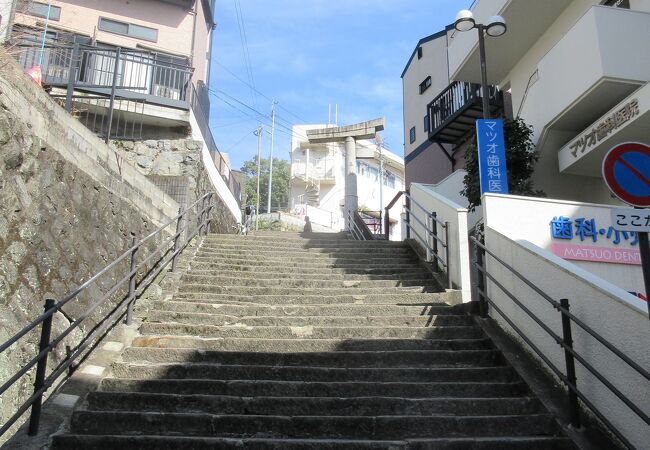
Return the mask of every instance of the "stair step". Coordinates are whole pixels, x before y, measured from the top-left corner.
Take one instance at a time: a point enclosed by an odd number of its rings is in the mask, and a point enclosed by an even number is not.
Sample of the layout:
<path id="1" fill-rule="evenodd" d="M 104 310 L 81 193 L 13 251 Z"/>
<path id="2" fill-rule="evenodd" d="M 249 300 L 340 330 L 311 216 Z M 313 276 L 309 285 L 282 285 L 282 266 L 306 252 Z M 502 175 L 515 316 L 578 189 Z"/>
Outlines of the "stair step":
<path id="1" fill-rule="evenodd" d="M 491 348 L 491 342 L 487 339 L 457 339 L 453 340 L 413 339 L 350 339 L 346 338 L 338 339 L 274 339 L 236 338 L 202 338 L 187 336 L 146 336 L 135 338 L 132 345 L 138 347 L 181 348 L 228 351 L 267 352 L 308 352 L 347 351 L 410 350 L 477 350 Z"/>
<path id="2" fill-rule="evenodd" d="M 461 315 L 419 315 L 367 316 L 354 316 L 349 314 L 334 316 L 307 316 L 283 315 L 281 310 L 271 316 L 256 315 L 252 316 L 241 316 L 217 314 L 218 310 L 213 313 L 201 313 L 165 311 L 165 301 L 160 307 L 148 313 L 146 320 L 151 323 L 164 322 L 170 322 L 186 324 L 223 326 L 228 325 L 261 326 L 328 326 L 361 327 L 378 326 L 389 327 L 393 326 L 408 327 L 451 326 L 470 326 L 473 322 L 472 317 Z"/>
<path id="3" fill-rule="evenodd" d="M 385 439 L 434 437 L 481 436 L 554 435 L 558 433 L 558 427 L 551 416 L 544 414 L 497 416 L 399 416 L 395 415 L 370 417 L 356 416 L 292 416 L 217 415 L 194 413 L 166 413 L 78 410 L 73 413 L 72 426 L 74 431 L 88 434 L 105 433 L 111 434 L 150 433 L 165 435 L 231 436 L 257 437 L 261 434 L 270 437 Z"/>
<path id="4" fill-rule="evenodd" d="M 463 438 L 455 438 L 396 440 L 299 439 L 247 438 L 224 438 L 202 437 L 115 435 L 99 436 L 91 435 L 69 434 L 53 436 L 55 450 L 100 448 L 104 450 L 120 450 L 136 448 L 140 450 L 159 450 L 163 449 L 184 450 L 209 450 L 228 449 L 253 450 L 421 450 L 576 450 L 569 438 L 540 436 Z"/>
<path id="5" fill-rule="evenodd" d="M 432 281 L 429 285 L 421 286 L 389 287 L 370 287 L 360 288 L 352 286 L 347 288 L 341 287 L 336 288 L 332 287 L 312 288 L 298 288 L 275 286 L 270 287 L 258 286 L 247 286 L 243 285 L 235 286 L 226 286 L 206 284 L 190 283 L 183 283 L 180 288 L 182 293 L 200 292 L 227 293 L 241 295 L 266 295 L 273 294 L 278 295 L 291 294 L 314 295 L 325 296 L 349 294 L 364 295 L 382 294 L 435 293 L 440 292 L 436 282 Z"/>
<path id="6" fill-rule="evenodd" d="M 528 394 L 526 384 L 519 382 L 412 382 L 317 382 L 262 380 L 166 379 L 149 379 L 104 378 L 101 383 L 101 391 L 165 393 L 182 395 L 195 394 L 255 397 L 259 396 L 298 397 L 341 397 L 372 396 L 408 398 L 443 397 L 471 398 L 476 397 L 520 397 Z"/>
<path id="7" fill-rule="evenodd" d="M 360 305 L 377 306 L 392 306 L 396 307 L 403 306 L 420 307 L 421 315 L 439 307 L 442 313 L 443 308 L 450 312 L 455 311 L 443 301 L 454 294 L 431 292 L 426 293 L 405 291 L 401 293 L 381 293 L 373 295 L 349 293 L 326 296 L 310 294 L 302 296 L 298 290 L 290 294 L 253 295 L 196 291 L 184 291 L 173 297 L 173 302 L 196 302 L 200 303 L 248 305 L 287 307 L 312 306 L 317 305 L 321 306 L 330 305 L 338 307 Z"/>
<path id="8" fill-rule="evenodd" d="M 369 303 L 369 299 L 353 301 L 346 297 L 325 299 L 320 297 L 307 297 L 303 299 L 286 299 L 290 304 L 284 303 L 285 299 L 279 296 L 267 299 L 260 299 L 261 303 L 254 303 L 254 298 L 227 296 L 217 298 L 186 298 L 153 302 L 154 310 L 167 311 L 229 315 L 240 317 L 249 316 L 305 316 L 309 317 L 322 316 L 336 316 L 341 317 L 346 315 L 355 316 L 397 316 L 426 317 L 448 315 L 458 315 L 457 310 L 449 306 L 423 300 L 417 300 L 403 299 L 385 303 L 378 303 L 383 299 L 370 299 L 378 301 Z M 241 300 L 224 300 L 224 298 L 237 298 Z M 332 303 L 322 304 L 326 299 Z"/>
<path id="9" fill-rule="evenodd" d="M 376 289 L 384 287 L 401 287 L 438 286 L 437 282 L 431 277 L 427 278 L 413 278 L 397 280 L 386 279 L 382 280 L 336 280 L 298 277 L 274 278 L 266 278 L 258 277 L 244 278 L 229 276 L 225 274 L 215 275 L 191 273 L 183 275 L 182 282 L 189 284 L 196 284 L 226 286 L 259 287 L 322 288 L 372 288 Z"/>
<path id="10" fill-rule="evenodd" d="M 378 257 L 361 257 L 358 255 L 342 255 L 332 256 L 324 255 L 319 257 L 305 256 L 295 256 L 287 257 L 280 253 L 274 256 L 262 257 L 255 256 L 255 257 L 238 254 L 226 255 L 215 255 L 208 252 L 198 252 L 194 259 L 196 262 L 211 262 L 215 261 L 233 264 L 256 264 L 267 265 L 271 264 L 276 265 L 306 265 L 310 266 L 337 265 L 369 265 L 372 267 L 383 267 L 396 264 L 403 265 L 410 264 L 417 265 L 418 263 L 414 256 L 397 256 L 388 258 L 388 256 Z M 391 259 L 387 263 L 386 259 Z"/>
<path id="11" fill-rule="evenodd" d="M 146 335 L 156 334 L 224 338 L 289 339 L 293 338 L 308 339 L 367 339 L 371 338 L 386 339 L 476 339 L 483 336 L 481 330 L 472 326 L 435 326 L 423 328 L 407 327 L 349 327 L 335 326 L 331 327 L 305 326 L 288 327 L 284 326 L 251 326 L 239 325 L 225 326 L 197 325 L 178 323 L 160 323 L 144 322 L 140 329 L 141 334 Z"/>
<path id="12" fill-rule="evenodd" d="M 339 262 L 330 263 L 326 262 L 322 263 L 305 263 L 303 264 L 288 262 L 278 265 L 264 265 L 250 261 L 240 263 L 209 260 L 211 261 L 198 261 L 194 259 L 191 262 L 191 270 L 218 270 L 236 272 L 279 272 L 301 274 L 315 273 L 320 274 L 351 274 L 358 273 L 362 274 L 373 273 L 390 273 L 388 274 L 410 271 L 423 270 L 417 261 L 413 261 L 401 264 L 392 262 L 372 263 L 363 264 L 359 263 L 344 264 Z"/>
<path id="13" fill-rule="evenodd" d="M 258 351 L 254 354 L 256 364 L 274 366 L 298 366 L 355 368 L 372 367 L 465 367 L 500 366 L 504 364 L 501 354 L 490 348 L 475 350 L 402 350 L 314 352 L 283 353 Z M 130 347 L 122 353 L 122 360 L 143 363 L 180 363 L 189 362 L 217 363 L 231 365 L 248 364 L 252 360 L 249 352 L 199 350 L 182 348 Z"/>
<path id="14" fill-rule="evenodd" d="M 397 271 L 383 274 L 367 273 L 354 274 L 338 273 L 334 273 L 319 271 L 315 271 L 311 274 L 299 273 L 293 270 L 266 272 L 232 271 L 217 269 L 206 270 L 193 267 L 189 273 L 193 276 L 216 278 L 214 277 L 227 278 L 237 278 L 245 280 L 254 279 L 259 281 L 292 279 L 308 281 L 317 281 L 322 280 L 324 276 L 330 281 L 336 281 L 340 280 L 351 281 L 359 280 L 364 281 L 391 281 L 412 280 L 431 279 L 431 273 L 422 268 L 418 269 L 411 269 L 407 271 Z"/>
<path id="15" fill-rule="evenodd" d="M 347 245 L 323 247 L 322 246 L 296 247 L 278 245 L 258 246 L 244 246 L 234 245 L 230 246 L 222 245 L 208 245 L 204 244 L 199 247 L 199 252 L 217 255 L 232 254 L 240 254 L 262 256 L 280 254 L 288 255 L 315 256 L 319 256 L 323 254 L 332 255 L 347 254 L 354 255 L 358 254 L 375 255 L 403 255 L 414 256 L 412 248 L 401 246 L 351 246 Z"/>
<path id="16" fill-rule="evenodd" d="M 209 414 L 285 415 L 290 416 L 311 415 L 315 412 L 319 415 L 358 415 L 367 416 L 392 414 L 409 416 L 418 415 L 450 414 L 455 415 L 502 415 L 533 414 L 543 412 L 543 408 L 537 399 L 530 397 L 500 398 L 440 398 L 436 399 L 422 398 L 368 397 L 337 398 L 329 397 L 247 397 L 204 395 L 188 395 L 124 392 L 106 392 L 99 391 L 89 393 L 87 400 L 89 410 L 117 411 L 155 411 L 176 413 L 202 411 Z"/>
<path id="17" fill-rule="evenodd" d="M 112 368 L 112 376 L 118 378 L 143 379 L 207 379 L 230 380 L 260 380 L 338 382 L 348 381 L 407 382 L 464 382 L 490 380 L 494 382 L 518 381 L 518 377 L 512 368 L 506 367 L 448 368 L 331 368 L 302 366 L 228 365 L 208 363 L 155 364 L 113 363 Z"/>

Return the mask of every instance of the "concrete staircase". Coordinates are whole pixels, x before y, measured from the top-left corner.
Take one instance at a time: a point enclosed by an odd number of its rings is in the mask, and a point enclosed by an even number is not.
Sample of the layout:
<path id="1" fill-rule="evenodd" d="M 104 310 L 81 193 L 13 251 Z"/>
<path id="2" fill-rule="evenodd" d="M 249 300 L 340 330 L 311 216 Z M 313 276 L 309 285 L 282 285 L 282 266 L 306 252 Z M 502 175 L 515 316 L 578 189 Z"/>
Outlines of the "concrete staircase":
<path id="1" fill-rule="evenodd" d="M 574 449 L 557 424 L 469 316 L 446 303 L 454 293 L 444 293 L 404 244 L 384 241 L 364 242 L 347 240 L 341 235 L 312 234 L 309 239 L 285 232 L 246 237 L 214 235 L 205 238 L 173 299 L 157 302 L 143 322 L 140 335 L 112 367 L 110 376 L 102 381 L 100 390 L 89 394 L 84 405 L 74 412 L 70 431 L 53 438 L 56 449 L 300 449 Z"/>

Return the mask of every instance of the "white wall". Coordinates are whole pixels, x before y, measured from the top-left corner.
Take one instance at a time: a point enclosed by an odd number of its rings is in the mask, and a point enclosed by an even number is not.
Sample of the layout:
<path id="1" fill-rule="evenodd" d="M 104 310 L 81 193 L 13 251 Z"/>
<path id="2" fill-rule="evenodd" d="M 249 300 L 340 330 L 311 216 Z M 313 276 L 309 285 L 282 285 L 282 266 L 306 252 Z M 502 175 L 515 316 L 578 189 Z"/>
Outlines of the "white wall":
<path id="1" fill-rule="evenodd" d="M 645 302 L 633 298 L 621 289 L 559 258 L 523 239 L 511 240 L 487 225 L 486 230 L 486 245 L 493 253 L 533 282 L 544 292 L 554 300 L 569 298 L 571 312 L 647 371 L 650 370 L 650 354 L 647 347 L 650 340 L 650 330 Z M 650 413 L 650 382 L 638 374 L 574 323 L 572 329 L 575 350 L 648 415 Z M 576 360 L 577 382 L 578 389 L 639 449 L 646 448 L 650 433 L 650 427 L 638 417 Z M 545 355 L 564 373 L 564 357 L 560 347 L 492 282 L 488 280 L 488 295 Z M 556 333 L 561 336 L 560 314 L 541 297 L 491 257 L 487 257 L 486 265 L 490 274 Z M 511 333 L 526 348 L 527 346 L 494 309 L 490 307 L 490 315 L 507 331 Z"/>
<path id="2" fill-rule="evenodd" d="M 410 190 L 411 198 L 421 206 L 411 203 L 411 215 L 410 222 L 412 227 L 411 238 L 418 240 L 424 248 L 428 247 L 433 248 L 433 238 L 429 237 L 422 224 L 428 224 L 426 214 L 435 212 L 440 222 L 448 222 L 449 252 L 449 259 L 448 263 L 454 288 L 461 290 L 463 302 L 471 302 L 470 261 L 470 256 L 468 240 L 468 213 L 467 209 L 449 200 L 435 191 L 431 186 L 412 182 Z M 445 240 L 444 229 L 438 224 L 437 231 L 444 244 Z M 446 261 L 445 249 L 439 243 L 438 248 L 442 258 Z"/>
<path id="3" fill-rule="evenodd" d="M 587 219 L 594 218 L 598 229 L 611 226 L 610 210 L 611 206 L 557 200 L 515 196 L 485 195 L 483 199 L 486 225 L 513 240 L 523 239 L 551 252 L 552 243 L 565 244 L 578 244 L 606 249 L 615 249 L 638 250 L 638 245 L 634 247 L 630 246 L 629 241 L 622 240 L 621 244 L 617 246 L 612 244 L 612 239 L 599 235 L 595 244 L 591 238 L 583 242 L 576 236 L 571 240 L 552 239 L 550 222 L 555 217 L 564 216 L 574 220 L 583 217 Z M 614 284 L 627 291 L 644 292 L 641 265 L 616 264 L 573 260 L 570 264 L 588 271 Z"/>
<path id="4" fill-rule="evenodd" d="M 201 133 L 200 128 L 192 110 L 190 113 L 190 124 L 192 131 L 192 139 L 203 141 L 202 154 L 202 160 L 212 184 L 219 197 L 223 200 L 237 222 L 240 223 L 242 219 L 241 211 L 237 201 L 215 166 L 204 138 Z M 244 186 L 241 187 L 243 191 Z"/>

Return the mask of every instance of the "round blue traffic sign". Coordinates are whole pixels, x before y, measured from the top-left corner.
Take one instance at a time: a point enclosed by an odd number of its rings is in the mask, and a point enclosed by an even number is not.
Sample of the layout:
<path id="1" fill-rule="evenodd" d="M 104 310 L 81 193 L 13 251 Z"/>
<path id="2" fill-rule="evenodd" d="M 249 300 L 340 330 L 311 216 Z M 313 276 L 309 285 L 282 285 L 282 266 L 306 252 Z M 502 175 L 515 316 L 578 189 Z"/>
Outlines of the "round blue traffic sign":
<path id="1" fill-rule="evenodd" d="M 620 144 L 609 151 L 604 159 L 602 169 L 604 179 L 610 190 L 622 201 L 631 205 L 644 208 L 650 206 L 650 146 L 641 143 L 629 142 Z"/>

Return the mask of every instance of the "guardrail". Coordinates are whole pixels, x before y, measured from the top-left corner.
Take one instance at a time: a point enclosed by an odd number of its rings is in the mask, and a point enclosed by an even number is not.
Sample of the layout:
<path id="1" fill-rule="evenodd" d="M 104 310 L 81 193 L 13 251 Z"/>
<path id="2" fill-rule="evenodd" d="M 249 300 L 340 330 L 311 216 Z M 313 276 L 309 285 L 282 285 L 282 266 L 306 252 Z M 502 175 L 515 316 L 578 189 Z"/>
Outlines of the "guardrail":
<path id="1" fill-rule="evenodd" d="M 402 196 L 406 197 L 407 201 L 403 208 L 405 213 L 406 239 L 411 239 L 411 232 L 417 237 L 419 242 L 425 248 L 427 261 L 432 262 L 434 271 L 437 273 L 442 265 L 446 273 L 447 285 L 450 290 L 453 286 L 450 268 L 449 229 L 449 222 L 438 219 L 436 211 L 432 212 L 427 210 L 420 204 L 414 200 L 408 191 L 400 191 L 396 195 L 385 208 L 384 219 L 384 228 L 385 238 L 389 240 L 390 213 L 389 211 Z M 411 222 L 411 219 L 423 227 L 426 237 L 421 235 Z M 412 210 L 411 205 L 413 205 L 421 212 L 427 222 L 423 222 Z M 440 236 L 439 227 L 442 228 L 442 232 L 444 239 Z M 443 248 L 444 258 L 441 254 L 440 248 Z"/>
<path id="2" fill-rule="evenodd" d="M 484 318 L 488 317 L 488 306 L 492 307 L 555 374 L 567 388 L 567 393 L 571 426 L 580 429 L 581 421 L 578 399 L 582 401 L 601 422 L 626 446 L 631 449 L 635 447 L 577 387 L 575 364 L 576 360 L 643 421 L 650 426 L 650 418 L 631 400 L 620 391 L 580 354 L 573 347 L 572 324 L 576 325 L 640 375 L 650 381 L 650 373 L 615 347 L 582 320 L 570 312 L 569 300 L 565 298 L 558 301 L 550 297 L 537 286 L 491 251 L 475 237 L 469 237 L 475 248 L 476 259 L 473 263 L 479 273 L 477 292 L 478 290 L 480 316 Z M 496 303 L 487 293 L 487 282 L 488 278 L 495 285 L 563 349 L 566 375 L 532 341 Z M 505 269 L 530 288 L 551 306 L 561 314 L 562 337 L 556 333 L 498 281 L 486 268 L 486 255 Z"/>
<path id="3" fill-rule="evenodd" d="M 131 247 L 100 271 L 60 300 L 49 298 L 45 300 L 44 313 L 37 318 L 8 340 L 0 345 L 0 355 L 39 326 L 41 331 L 38 353 L 3 384 L 0 388 L 0 396 L 36 366 L 34 389 L 32 394 L 0 428 L 0 437 L 31 407 L 28 435 L 32 436 L 38 433 L 43 394 L 68 370 L 70 374 L 74 369 L 73 363 L 80 358 L 88 355 L 109 330 L 114 327 L 124 315 L 126 324 L 132 323 L 134 302 L 165 268 L 171 264 L 170 272 L 175 272 L 178 257 L 195 237 L 207 234 L 211 223 L 216 193 L 207 193 L 187 208 L 180 208 L 179 214 L 139 241 L 133 235 Z M 51 335 L 53 315 L 58 312 L 64 313 L 63 307 L 93 286 L 107 274 L 116 278 L 120 276 L 113 271 L 122 263 L 128 261 L 130 270 L 114 283 L 101 298 L 93 303 L 59 335 L 52 339 Z M 120 288 L 126 288 L 126 295 L 98 323 L 46 377 L 48 356 L 58 345 L 102 305 L 115 296 L 121 297 Z M 148 245 L 165 230 L 175 224 L 175 230 L 144 258 L 139 258 L 139 252 L 143 246 Z M 195 220 L 190 220 L 190 215 L 193 211 L 197 212 Z M 92 343 L 94 347 L 83 354 Z M 143 271 L 144 275 L 138 279 L 138 274 Z"/>

